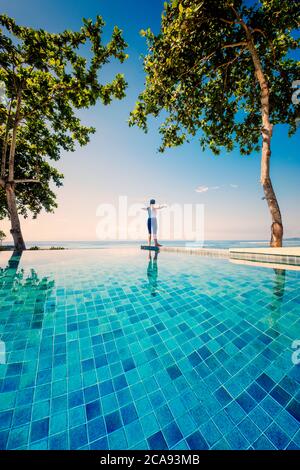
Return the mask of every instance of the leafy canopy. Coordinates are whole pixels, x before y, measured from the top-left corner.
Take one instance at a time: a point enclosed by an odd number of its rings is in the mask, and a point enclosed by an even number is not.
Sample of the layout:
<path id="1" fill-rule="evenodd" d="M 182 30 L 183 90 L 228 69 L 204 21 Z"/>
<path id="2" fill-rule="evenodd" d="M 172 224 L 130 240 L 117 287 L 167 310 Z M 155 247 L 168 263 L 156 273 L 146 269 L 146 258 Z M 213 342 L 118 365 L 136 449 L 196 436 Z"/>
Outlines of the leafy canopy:
<path id="1" fill-rule="evenodd" d="M 111 82 L 103 83 L 99 82 L 99 71 L 114 58 L 123 63 L 127 56 L 124 51 L 127 46 L 118 27 L 114 28 L 111 39 L 107 44 L 103 44 L 101 38 L 104 25 L 103 19 L 98 15 L 95 21 L 83 19 L 83 25 L 79 32 L 66 31 L 56 34 L 17 25 L 13 19 L 0 14 L 0 82 L 5 83 L 6 100 L 0 100 L 0 150 L 1 155 L 8 130 L 8 145 L 6 155 L 6 163 L 2 180 L 8 179 L 8 158 L 13 126 L 16 118 L 17 98 L 19 93 L 21 99 L 20 118 L 17 135 L 14 179 L 36 179 L 40 183 L 18 183 L 15 188 L 19 212 L 26 216 L 30 210 L 35 217 L 41 210 L 51 211 L 56 207 L 55 193 L 50 189 L 50 185 L 61 186 L 63 176 L 51 165 L 51 161 L 57 161 L 61 156 L 62 150 L 74 152 L 77 144 L 86 145 L 95 129 L 83 125 L 76 114 L 76 110 L 93 106 L 100 100 L 106 106 L 115 98 L 122 99 L 125 95 L 126 83 L 123 75 L 118 73 Z M 0 188 L 0 217 L 7 215 L 7 211 L 4 190 Z M 82 55 L 82 48 L 90 50 L 86 57 Z"/>
<path id="2" fill-rule="evenodd" d="M 296 60 L 294 51 L 298 49 L 300 44 L 299 34 L 300 14 L 299 2 L 288 0 L 267 0 L 247 2 L 240 0 L 173 0 L 165 4 L 161 25 L 161 31 L 156 37 L 150 29 L 140 32 L 146 37 L 148 45 L 148 54 L 144 59 L 144 67 L 146 74 L 146 86 L 130 116 L 129 125 L 137 125 L 147 132 L 147 119 L 149 115 L 158 116 L 163 110 L 167 112 L 167 116 L 160 128 L 162 139 L 160 151 L 164 151 L 166 147 L 178 146 L 202 130 L 199 138 L 202 149 L 208 147 L 217 155 L 222 147 L 231 152 L 235 144 L 239 146 L 241 154 L 248 154 L 257 149 L 261 133 L 261 113 L 260 92 L 251 55 L 247 47 L 247 39 L 245 31 L 237 19 L 235 12 L 240 16 L 249 28 L 266 77 L 270 88 L 270 119 L 273 124 L 283 123 L 289 126 L 290 135 L 296 131 L 296 123 L 297 111 L 291 101 L 293 81 L 300 77 L 300 59 Z"/>

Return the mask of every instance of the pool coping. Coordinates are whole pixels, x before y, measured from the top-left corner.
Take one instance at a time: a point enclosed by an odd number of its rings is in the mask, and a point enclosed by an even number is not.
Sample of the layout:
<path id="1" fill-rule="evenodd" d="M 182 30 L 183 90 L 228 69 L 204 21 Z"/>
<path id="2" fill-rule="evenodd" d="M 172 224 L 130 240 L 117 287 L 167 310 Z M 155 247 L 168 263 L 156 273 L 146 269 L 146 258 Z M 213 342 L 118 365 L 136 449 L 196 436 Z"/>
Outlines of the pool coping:
<path id="1" fill-rule="evenodd" d="M 272 267 L 284 265 L 287 269 L 289 266 L 300 269 L 300 247 L 266 248 L 239 248 L 219 249 L 211 248 L 189 247 L 173 247 L 163 246 L 160 251 L 185 253 L 218 258 L 222 258 L 239 261 L 245 261 L 262 265 L 266 267 Z"/>

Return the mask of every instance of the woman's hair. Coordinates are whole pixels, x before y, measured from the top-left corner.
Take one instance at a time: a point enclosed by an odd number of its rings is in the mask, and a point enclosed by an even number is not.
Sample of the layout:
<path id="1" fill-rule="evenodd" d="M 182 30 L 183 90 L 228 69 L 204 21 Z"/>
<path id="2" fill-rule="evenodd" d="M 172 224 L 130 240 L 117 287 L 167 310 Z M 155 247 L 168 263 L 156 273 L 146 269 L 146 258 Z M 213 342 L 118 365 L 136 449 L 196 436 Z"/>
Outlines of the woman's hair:
<path id="1" fill-rule="evenodd" d="M 151 199 L 150 201 L 150 205 L 155 204 L 155 199 Z"/>

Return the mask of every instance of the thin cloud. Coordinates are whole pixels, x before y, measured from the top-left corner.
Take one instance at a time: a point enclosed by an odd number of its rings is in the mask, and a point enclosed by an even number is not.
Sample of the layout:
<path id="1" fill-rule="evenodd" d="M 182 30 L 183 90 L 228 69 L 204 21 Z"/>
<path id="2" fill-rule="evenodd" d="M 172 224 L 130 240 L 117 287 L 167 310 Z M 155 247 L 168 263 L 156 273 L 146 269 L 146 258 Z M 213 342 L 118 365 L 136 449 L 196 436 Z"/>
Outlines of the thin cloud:
<path id="1" fill-rule="evenodd" d="M 211 187 L 205 186 L 200 186 L 195 189 L 195 192 L 200 193 L 204 193 L 213 190 L 217 190 L 221 188 L 225 188 L 229 186 L 230 187 L 236 189 L 239 187 L 237 184 L 228 184 L 230 185 L 212 186 Z"/>
<path id="2" fill-rule="evenodd" d="M 212 190 L 216 190 L 220 188 L 219 186 L 208 187 L 206 186 L 200 186 L 194 190 L 198 193 L 202 193 Z"/>

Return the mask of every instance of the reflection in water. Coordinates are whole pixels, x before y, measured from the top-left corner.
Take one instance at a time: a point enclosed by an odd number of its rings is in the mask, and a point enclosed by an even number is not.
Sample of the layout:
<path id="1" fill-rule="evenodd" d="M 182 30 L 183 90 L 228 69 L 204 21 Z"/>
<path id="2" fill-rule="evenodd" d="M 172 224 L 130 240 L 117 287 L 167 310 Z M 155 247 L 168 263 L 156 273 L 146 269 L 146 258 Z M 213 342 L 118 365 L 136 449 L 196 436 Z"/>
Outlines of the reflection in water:
<path id="1" fill-rule="evenodd" d="M 157 281 L 158 275 L 158 262 L 157 264 L 158 258 L 158 251 L 155 251 L 154 257 L 152 257 L 152 254 L 150 250 L 149 251 L 148 262 L 147 273 L 149 289 L 152 296 L 156 296 L 159 292 L 157 287 L 158 283 Z"/>
<path id="2" fill-rule="evenodd" d="M 285 287 L 285 282 L 286 270 L 282 269 L 274 268 L 275 277 L 273 291 L 273 300 L 270 306 L 271 313 L 269 321 L 270 327 L 275 326 L 281 315 L 281 307 L 284 295 Z"/>
<path id="3" fill-rule="evenodd" d="M 5 309 L 9 315 L 5 318 L 7 325 L 16 324 L 19 320 L 21 328 L 41 329 L 45 311 L 45 304 L 54 287 L 55 282 L 46 277 L 40 278 L 35 270 L 31 269 L 29 273 L 25 273 L 24 269 L 19 269 L 19 266 L 22 254 L 14 251 L 5 268 L 0 268 L 0 305 L 3 304 L 2 312 L 5 316 Z M 8 301 L 12 308 L 7 307 Z M 23 331 L 18 331 L 19 334 L 23 334 Z"/>

